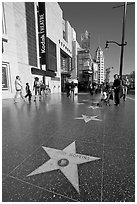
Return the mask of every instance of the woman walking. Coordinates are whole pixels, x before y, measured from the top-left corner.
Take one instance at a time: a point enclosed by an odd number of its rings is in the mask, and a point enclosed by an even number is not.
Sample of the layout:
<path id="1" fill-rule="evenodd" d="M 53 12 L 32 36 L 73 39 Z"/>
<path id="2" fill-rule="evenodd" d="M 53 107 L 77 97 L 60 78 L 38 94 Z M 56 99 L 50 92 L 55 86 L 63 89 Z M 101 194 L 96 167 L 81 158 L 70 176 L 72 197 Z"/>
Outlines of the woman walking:
<path id="1" fill-rule="evenodd" d="M 25 103 L 25 99 L 22 93 L 22 89 L 23 89 L 22 83 L 19 76 L 16 76 L 15 83 L 16 95 L 15 93 L 14 99 L 14 103 L 17 103 L 17 99 L 20 95 L 21 97 L 24 101 Z"/>

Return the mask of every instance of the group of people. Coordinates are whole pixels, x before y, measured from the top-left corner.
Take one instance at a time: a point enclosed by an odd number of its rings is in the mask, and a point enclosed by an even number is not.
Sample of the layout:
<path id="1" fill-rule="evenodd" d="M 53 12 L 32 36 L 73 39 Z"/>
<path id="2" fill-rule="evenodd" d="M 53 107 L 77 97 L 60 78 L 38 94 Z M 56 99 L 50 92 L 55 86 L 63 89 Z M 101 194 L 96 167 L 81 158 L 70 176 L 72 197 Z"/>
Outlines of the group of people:
<path id="1" fill-rule="evenodd" d="M 129 81 L 126 75 L 126 78 L 121 78 L 117 75 L 119 74 L 115 74 L 114 77 L 113 90 L 114 88 L 115 103 L 113 104 L 118 105 L 120 104 L 120 98 L 123 97 L 124 102 L 126 99 L 128 88 L 129 85 Z"/>
<path id="2" fill-rule="evenodd" d="M 103 83 L 101 87 L 101 101 L 105 100 L 106 104 L 109 104 L 109 100 L 113 100 L 113 95 L 114 97 L 114 103 L 117 107 L 120 103 L 120 98 L 123 97 L 124 102 L 126 99 L 129 82 L 127 77 L 122 79 L 117 75 L 119 74 L 115 74 L 114 76 L 114 80 L 113 85 L 111 88 L 108 82 L 107 83 Z M 24 97 L 22 93 L 23 88 L 22 83 L 19 76 L 16 76 L 15 85 L 16 93 L 14 99 L 15 104 L 17 101 L 18 96 L 20 95 L 23 100 L 28 97 L 29 102 L 31 102 L 32 93 L 30 89 L 29 83 L 26 83 L 26 94 Z M 42 92 L 44 95 L 46 88 L 46 87 L 42 80 L 40 82 L 38 77 L 35 77 L 33 88 L 33 91 L 35 91 L 35 96 L 34 101 L 36 102 L 37 95 L 39 97 L 39 101 L 41 101 Z M 66 88 L 67 96 L 68 97 L 72 95 L 74 96 L 75 92 L 76 84 L 72 81 L 70 84 L 67 80 L 66 84 Z M 91 91 L 91 95 L 93 94 Z"/>
<path id="3" fill-rule="evenodd" d="M 114 105 L 119 106 L 120 102 L 120 98 L 123 97 L 124 102 L 126 100 L 127 92 L 129 84 L 129 81 L 127 77 L 125 78 L 120 78 L 117 73 L 116 75 L 115 73 L 114 77 L 114 81 L 112 86 L 111 88 L 109 84 L 107 81 L 105 85 L 103 82 L 101 89 L 101 101 L 105 101 L 106 105 L 109 104 L 109 100 L 114 100 Z"/>
<path id="4" fill-rule="evenodd" d="M 32 92 L 31 92 L 29 83 L 26 83 L 25 91 L 26 89 L 26 94 L 24 97 L 22 93 L 23 89 L 23 86 L 21 80 L 19 76 L 16 76 L 15 83 L 16 94 L 15 94 L 14 98 L 14 102 L 17 103 L 17 99 L 20 95 L 21 97 L 25 102 L 25 98 L 28 98 L 28 101 L 31 102 L 32 94 Z M 46 87 L 44 83 L 42 82 L 44 81 L 39 81 L 39 78 L 37 77 L 35 77 L 33 88 L 33 90 L 35 93 L 34 103 L 35 102 L 36 102 L 37 95 L 39 97 L 39 101 L 41 101 L 41 97 L 43 93 L 44 95 L 46 88 Z"/>
<path id="5" fill-rule="evenodd" d="M 75 88 L 77 88 L 74 82 L 72 81 L 70 84 L 69 81 L 67 81 L 66 83 L 65 90 L 66 88 L 67 97 L 72 96 L 70 95 L 74 96 L 75 93 L 73 92 L 75 92 Z"/>

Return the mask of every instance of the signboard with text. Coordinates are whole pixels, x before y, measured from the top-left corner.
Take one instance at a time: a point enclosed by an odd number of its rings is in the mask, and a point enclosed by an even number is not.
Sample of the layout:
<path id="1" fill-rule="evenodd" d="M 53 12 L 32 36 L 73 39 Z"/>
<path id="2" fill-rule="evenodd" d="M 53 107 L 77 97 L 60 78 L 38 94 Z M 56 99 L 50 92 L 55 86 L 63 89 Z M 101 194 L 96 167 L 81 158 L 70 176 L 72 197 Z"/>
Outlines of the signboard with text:
<path id="1" fill-rule="evenodd" d="M 45 18 L 46 20 L 45 11 L 45 4 L 44 2 L 40 2 L 38 3 L 39 9 L 38 16 L 38 20 L 39 36 L 39 44 L 40 60 L 40 64 L 42 65 L 46 64 L 46 22 Z"/>

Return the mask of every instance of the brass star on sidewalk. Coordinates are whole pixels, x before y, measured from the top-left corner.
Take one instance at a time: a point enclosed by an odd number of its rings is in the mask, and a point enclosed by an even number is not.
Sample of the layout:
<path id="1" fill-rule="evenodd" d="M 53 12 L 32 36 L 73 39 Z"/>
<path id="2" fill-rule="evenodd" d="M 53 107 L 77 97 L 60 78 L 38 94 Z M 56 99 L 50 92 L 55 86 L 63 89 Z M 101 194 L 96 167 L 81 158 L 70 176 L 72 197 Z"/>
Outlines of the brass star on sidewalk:
<path id="1" fill-rule="evenodd" d="M 89 106 L 88 108 L 96 109 L 100 108 L 97 106 Z"/>
<path id="2" fill-rule="evenodd" d="M 76 190 L 79 194 L 80 193 L 79 188 L 79 184 L 78 171 L 77 164 L 80 164 L 97 160 L 98 160 L 101 158 L 89 156 L 76 153 L 76 148 L 75 141 L 62 150 L 60 150 L 43 146 L 43 148 L 50 157 L 52 159 L 50 159 L 35 170 L 28 175 L 26 176 L 32 176 L 38 174 L 44 173 L 55 170 L 60 169 L 61 171 L 73 186 Z"/>
<path id="3" fill-rule="evenodd" d="M 85 100 L 85 102 L 90 100 L 86 99 L 83 99 L 84 102 Z"/>
<path id="4" fill-rule="evenodd" d="M 77 105 L 83 105 L 85 103 L 77 103 Z"/>
<path id="5" fill-rule="evenodd" d="M 101 121 L 103 120 L 96 118 L 99 116 L 90 116 L 82 115 L 82 117 L 77 117 L 74 119 L 78 119 L 86 121 L 84 122 L 86 123 L 90 121 L 91 120 L 97 121 Z"/>

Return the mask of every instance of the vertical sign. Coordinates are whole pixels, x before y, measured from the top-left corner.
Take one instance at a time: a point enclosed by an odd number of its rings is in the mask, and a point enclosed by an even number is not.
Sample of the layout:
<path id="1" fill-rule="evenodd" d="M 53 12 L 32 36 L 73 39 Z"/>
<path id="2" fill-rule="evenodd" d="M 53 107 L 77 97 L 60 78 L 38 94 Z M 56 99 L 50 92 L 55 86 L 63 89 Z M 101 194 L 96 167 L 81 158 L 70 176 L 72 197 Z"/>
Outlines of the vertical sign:
<path id="1" fill-rule="evenodd" d="M 40 63 L 41 65 L 45 65 L 46 63 L 46 22 L 45 18 L 46 20 L 45 11 L 45 3 L 43 2 L 39 2 L 38 5 L 39 8 L 38 13 L 38 20 L 39 36 L 39 42 L 40 58 Z"/>

